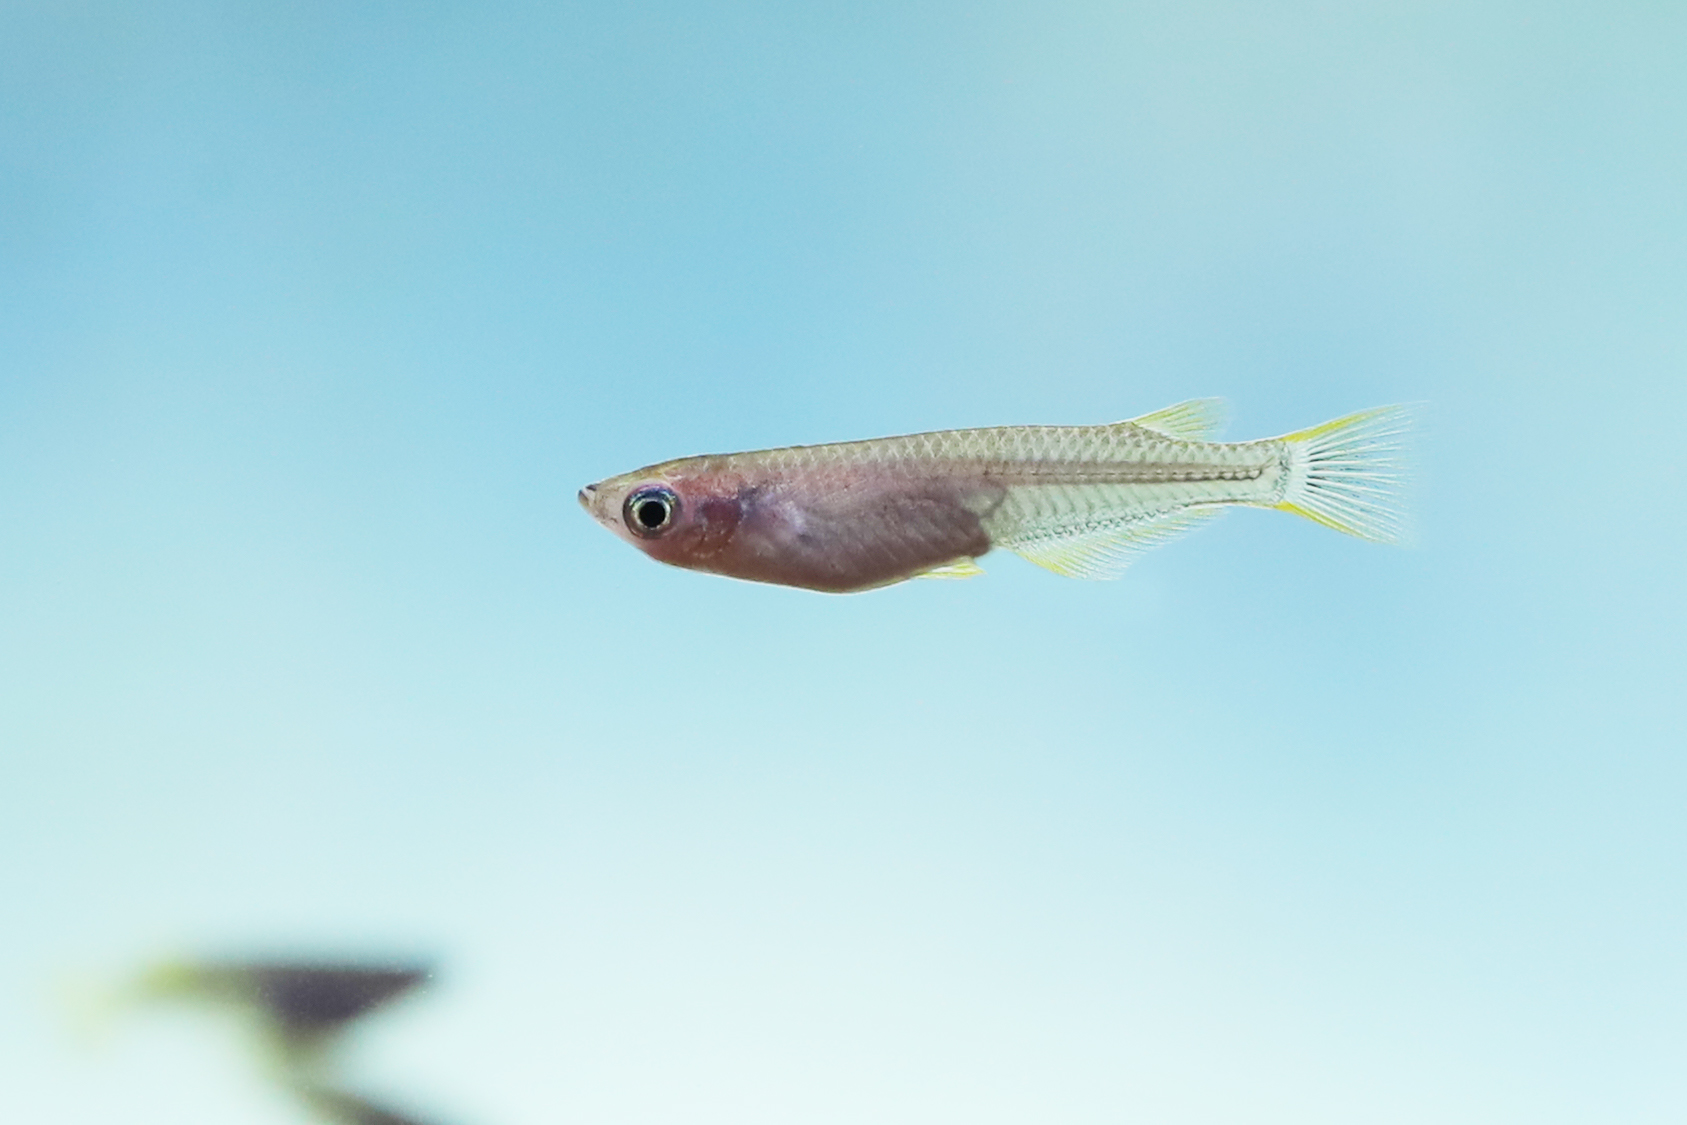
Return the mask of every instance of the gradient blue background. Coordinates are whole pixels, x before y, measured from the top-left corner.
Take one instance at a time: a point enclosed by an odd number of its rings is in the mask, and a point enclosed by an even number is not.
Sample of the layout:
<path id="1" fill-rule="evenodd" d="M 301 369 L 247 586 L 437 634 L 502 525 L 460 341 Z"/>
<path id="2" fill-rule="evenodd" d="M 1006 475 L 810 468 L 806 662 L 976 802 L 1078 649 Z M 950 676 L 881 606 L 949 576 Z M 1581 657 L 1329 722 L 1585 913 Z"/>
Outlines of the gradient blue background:
<path id="1" fill-rule="evenodd" d="M 367 1090 L 470 1125 L 570 1122 L 1675 1122 L 1687 1117 L 1687 732 L 1683 717 L 1683 408 L 1687 403 L 1687 9 L 1678 3 L 622 4 L 11 3 L 0 12 L 0 1049 L 0 1116 L 12 1122 L 295 1122 L 208 1024 L 166 1013 L 131 1013 L 91 1045 L 68 1033 L 56 982 L 180 953 L 427 953 L 443 959 L 438 991 L 368 1030 L 356 1062 Z M 1427 401 L 1417 550 L 1380 549 L 1277 514 L 1239 511 L 1104 585 L 1063 580 L 1004 556 L 982 578 L 834 598 L 695 575 L 647 562 L 576 509 L 578 485 L 669 456 L 971 425 L 1106 421 L 1214 393 L 1233 400 L 1232 437 L 1267 436 L 1385 401 Z"/>

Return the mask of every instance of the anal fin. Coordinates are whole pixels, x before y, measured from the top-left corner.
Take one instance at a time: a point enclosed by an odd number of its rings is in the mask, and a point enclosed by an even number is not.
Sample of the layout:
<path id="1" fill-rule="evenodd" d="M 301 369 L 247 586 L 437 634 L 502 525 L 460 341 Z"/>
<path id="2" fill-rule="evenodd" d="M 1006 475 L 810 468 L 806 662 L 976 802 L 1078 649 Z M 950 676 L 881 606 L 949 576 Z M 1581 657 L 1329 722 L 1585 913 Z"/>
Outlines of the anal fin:
<path id="1" fill-rule="evenodd" d="M 1034 563 L 1063 576 L 1099 580 L 1116 578 L 1142 553 L 1164 544 L 1217 515 L 1223 509 L 1216 505 L 1182 508 L 1134 519 L 1039 536 L 1022 542 L 1001 544 Z"/>

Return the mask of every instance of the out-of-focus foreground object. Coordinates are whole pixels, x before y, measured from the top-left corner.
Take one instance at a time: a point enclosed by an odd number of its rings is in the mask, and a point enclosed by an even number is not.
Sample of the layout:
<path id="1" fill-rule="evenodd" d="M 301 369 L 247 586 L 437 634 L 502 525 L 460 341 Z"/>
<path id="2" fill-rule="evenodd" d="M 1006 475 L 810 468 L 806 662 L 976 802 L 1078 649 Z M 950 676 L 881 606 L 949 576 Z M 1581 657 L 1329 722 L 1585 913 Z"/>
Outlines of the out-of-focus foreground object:
<path id="1" fill-rule="evenodd" d="M 351 1025 L 404 995 L 415 992 L 433 977 L 432 966 L 403 962 L 211 961 L 165 963 L 141 975 L 130 994 L 138 1002 L 177 1000 L 207 1003 L 233 1010 L 251 1025 L 267 1055 L 268 1071 L 320 1120 L 348 1125 L 422 1125 L 416 1119 L 375 1105 L 360 1095 L 347 1091 L 338 1073 L 336 1048 Z"/>

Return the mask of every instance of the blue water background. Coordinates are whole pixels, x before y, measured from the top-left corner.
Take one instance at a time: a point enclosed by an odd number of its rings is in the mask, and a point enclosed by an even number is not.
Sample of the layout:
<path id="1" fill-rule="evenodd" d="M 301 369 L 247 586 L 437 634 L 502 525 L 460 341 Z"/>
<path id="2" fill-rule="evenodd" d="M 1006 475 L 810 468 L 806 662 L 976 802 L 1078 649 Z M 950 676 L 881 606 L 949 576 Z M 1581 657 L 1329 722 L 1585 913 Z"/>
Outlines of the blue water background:
<path id="1" fill-rule="evenodd" d="M 85 1042 L 63 996 L 163 956 L 252 953 L 437 955 L 441 984 L 359 1040 L 364 1085 L 459 1122 L 1295 1122 L 1676 1122 L 1687 1116 L 1687 730 L 1683 717 L 1687 320 L 1687 7 L 1672 3 L 979 3 L 13 3 L 0 12 L 0 1050 L 0 1118 L 23 1122 L 294 1122 L 231 1046 L 186 1016 L 130 1012 Z M 1268 436 L 1381 402 L 1428 402 L 1415 550 L 1379 548 L 1276 513 L 1238 511 L 1102 585 L 991 555 L 985 578 L 832 598 L 659 568 L 595 526 L 573 502 L 580 484 L 671 456 L 984 424 L 1107 422 L 1206 394 L 1233 401 L 1232 437 Z"/>

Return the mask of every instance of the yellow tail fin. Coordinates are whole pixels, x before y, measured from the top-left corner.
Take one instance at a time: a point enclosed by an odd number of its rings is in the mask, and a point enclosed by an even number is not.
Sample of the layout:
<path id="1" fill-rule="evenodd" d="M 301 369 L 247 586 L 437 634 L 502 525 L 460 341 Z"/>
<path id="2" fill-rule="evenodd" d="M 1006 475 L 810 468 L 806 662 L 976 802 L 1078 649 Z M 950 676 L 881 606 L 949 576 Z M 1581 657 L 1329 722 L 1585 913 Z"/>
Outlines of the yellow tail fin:
<path id="1" fill-rule="evenodd" d="M 1281 437 L 1291 447 L 1287 489 L 1275 507 L 1304 517 L 1341 532 L 1377 542 L 1400 544 L 1411 540 L 1411 526 L 1402 498 L 1410 479 L 1409 441 L 1415 410 L 1411 406 L 1396 405 L 1365 410 Z"/>

